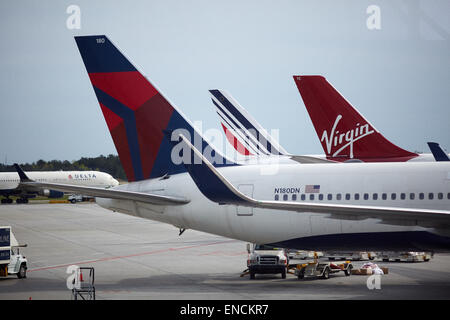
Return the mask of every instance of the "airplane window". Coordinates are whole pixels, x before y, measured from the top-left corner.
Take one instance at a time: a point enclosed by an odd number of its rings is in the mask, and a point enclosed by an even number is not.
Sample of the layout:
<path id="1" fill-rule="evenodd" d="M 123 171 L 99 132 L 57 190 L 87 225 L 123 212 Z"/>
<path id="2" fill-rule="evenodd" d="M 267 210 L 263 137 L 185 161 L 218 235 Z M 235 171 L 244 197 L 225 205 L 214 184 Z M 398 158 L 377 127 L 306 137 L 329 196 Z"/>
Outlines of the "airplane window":
<path id="1" fill-rule="evenodd" d="M 310 194 L 310 198 L 309 196 L 310 200 L 314 200 L 314 194 Z"/>
<path id="2" fill-rule="evenodd" d="M 391 200 L 396 200 L 396 193 L 392 193 L 391 196 Z"/>
<path id="3" fill-rule="evenodd" d="M 360 200 L 358 199 L 360 198 L 358 193 L 355 193 L 354 195 L 354 199 L 356 200 Z"/>
<path id="4" fill-rule="evenodd" d="M 415 194 L 414 193 L 410 193 L 410 199 L 413 200 L 414 200 L 415 196 Z"/>
<path id="5" fill-rule="evenodd" d="M 279 196 L 277 193 L 275 196 L 275 201 L 278 201 L 279 200 Z"/>
<path id="6" fill-rule="evenodd" d="M 319 197 L 318 195 L 319 200 L 323 200 L 323 194 L 319 194 Z"/>
<path id="7" fill-rule="evenodd" d="M 342 196 L 340 193 L 336 195 L 336 200 L 341 200 Z"/>
<path id="8" fill-rule="evenodd" d="M 385 193 L 382 194 L 382 199 L 385 200 L 387 199 L 387 194 Z"/>
<path id="9" fill-rule="evenodd" d="M 284 195 L 283 196 L 283 201 L 287 201 L 288 199 L 288 195 L 286 194 Z"/>
<path id="10" fill-rule="evenodd" d="M 292 196 L 292 201 L 296 201 L 297 200 L 297 196 L 298 195 L 294 194 Z"/>
<path id="11" fill-rule="evenodd" d="M 364 193 L 364 200 L 368 200 L 369 198 L 369 194 L 368 193 Z"/>
<path id="12" fill-rule="evenodd" d="M 328 194 L 327 197 L 328 200 L 332 200 L 332 194 Z"/>
<path id="13" fill-rule="evenodd" d="M 447 193 L 447 199 L 450 199 L 450 193 Z"/>
<path id="14" fill-rule="evenodd" d="M 345 196 L 346 201 L 347 200 L 350 200 L 350 196 L 351 197 L 349 193 L 348 192 Z"/>
<path id="15" fill-rule="evenodd" d="M 401 200 L 405 200 L 406 198 L 406 194 L 405 193 L 401 193 L 400 196 Z"/>
<path id="16" fill-rule="evenodd" d="M 433 200 L 434 196 L 434 194 L 433 193 L 429 193 L 428 196 L 429 200 Z"/>
<path id="17" fill-rule="evenodd" d="M 443 193 L 438 193 L 438 199 L 441 200 L 443 199 Z"/>
<path id="18" fill-rule="evenodd" d="M 301 196 L 301 200 L 304 201 L 306 198 L 305 194 L 302 194 Z"/>
<path id="19" fill-rule="evenodd" d="M 424 198 L 424 193 L 419 193 L 419 199 L 423 200 Z"/>
<path id="20" fill-rule="evenodd" d="M 378 198 L 378 194 L 377 193 L 373 193 L 373 198 L 372 196 L 373 200 L 377 200 Z"/>

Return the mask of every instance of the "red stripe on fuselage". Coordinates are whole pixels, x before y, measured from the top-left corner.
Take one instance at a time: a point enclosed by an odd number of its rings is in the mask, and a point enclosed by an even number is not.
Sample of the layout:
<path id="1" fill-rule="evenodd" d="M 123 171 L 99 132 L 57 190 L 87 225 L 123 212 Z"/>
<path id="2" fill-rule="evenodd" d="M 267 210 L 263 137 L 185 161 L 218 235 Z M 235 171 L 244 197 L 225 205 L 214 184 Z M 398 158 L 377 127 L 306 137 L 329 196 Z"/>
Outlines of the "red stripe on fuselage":
<path id="1" fill-rule="evenodd" d="M 94 73 L 88 74 L 93 85 L 131 109 L 136 110 L 149 99 L 158 93 L 156 89 L 137 71 L 129 71 L 125 72 Z"/>

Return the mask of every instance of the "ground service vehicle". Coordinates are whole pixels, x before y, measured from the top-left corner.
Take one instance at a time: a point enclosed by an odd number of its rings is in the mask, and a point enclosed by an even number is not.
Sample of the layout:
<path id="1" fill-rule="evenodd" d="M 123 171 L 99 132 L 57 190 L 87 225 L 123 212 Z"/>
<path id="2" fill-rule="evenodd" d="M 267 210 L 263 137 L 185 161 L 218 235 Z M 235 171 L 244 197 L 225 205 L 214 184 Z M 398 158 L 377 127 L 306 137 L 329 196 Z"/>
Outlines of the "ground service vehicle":
<path id="1" fill-rule="evenodd" d="M 27 260 L 24 256 L 20 254 L 19 247 L 26 247 L 26 245 L 19 245 L 12 231 L 10 226 L 0 226 L 0 276 L 5 277 L 15 274 L 19 279 L 26 278 Z"/>
<path id="2" fill-rule="evenodd" d="M 349 261 L 339 264 L 337 264 L 326 262 L 313 261 L 315 262 L 311 262 L 303 264 L 298 264 L 295 270 L 295 274 L 299 279 L 303 279 L 306 277 L 319 277 L 323 279 L 328 279 L 330 275 L 334 273 L 343 272 L 346 276 L 350 276 L 353 265 Z"/>
<path id="3" fill-rule="evenodd" d="M 89 200 L 94 199 L 94 197 L 90 197 L 77 194 L 71 194 L 73 195 L 69 195 L 68 200 L 70 202 L 73 204 L 77 202 L 91 201 Z"/>
<path id="4" fill-rule="evenodd" d="M 247 264 L 250 275 L 250 279 L 255 279 L 255 274 L 274 274 L 281 273 L 282 279 L 286 278 L 287 267 L 288 263 L 288 257 L 285 250 L 282 248 L 277 248 L 272 246 L 255 244 L 252 245 L 248 242 L 247 247 L 248 257 Z"/>

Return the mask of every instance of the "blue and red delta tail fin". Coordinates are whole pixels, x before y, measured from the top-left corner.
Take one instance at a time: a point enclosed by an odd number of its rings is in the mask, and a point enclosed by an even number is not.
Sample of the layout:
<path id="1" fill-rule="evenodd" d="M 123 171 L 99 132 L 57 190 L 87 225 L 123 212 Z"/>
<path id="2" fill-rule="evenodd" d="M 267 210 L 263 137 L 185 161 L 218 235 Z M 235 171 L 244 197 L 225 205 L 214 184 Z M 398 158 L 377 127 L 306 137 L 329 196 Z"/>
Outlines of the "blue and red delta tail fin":
<path id="1" fill-rule="evenodd" d="M 339 161 L 344 161 L 354 159 L 358 159 L 367 162 L 389 162 L 406 161 L 417 156 L 417 154 L 407 151 L 395 145 L 388 140 L 379 132 L 343 97 L 339 93 L 324 77 L 315 75 L 309 76 L 294 76 L 294 80 L 297 86 L 323 148 L 328 159 Z"/>
<path id="2" fill-rule="evenodd" d="M 75 37 L 76 42 L 95 92 L 127 177 L 129 181 L 137 181 L 185 172 L 187 171 L 183 165 L 173 163 L 171 156 L 172 147 L 169 141 L 165 138 L 163 130 L 172 130 L 183 129 L 190 134 L 193 141 L 202 141 L 203 150 L 209 145 L 202 139 L 200 135 L 164 97 L 127 59 L 105 35 L 85 36 Z M 219 166 L 229 164 L 221 155 L 216 155 L 214 150 L 209 153 L 215 161 L 215 165 Z"/>

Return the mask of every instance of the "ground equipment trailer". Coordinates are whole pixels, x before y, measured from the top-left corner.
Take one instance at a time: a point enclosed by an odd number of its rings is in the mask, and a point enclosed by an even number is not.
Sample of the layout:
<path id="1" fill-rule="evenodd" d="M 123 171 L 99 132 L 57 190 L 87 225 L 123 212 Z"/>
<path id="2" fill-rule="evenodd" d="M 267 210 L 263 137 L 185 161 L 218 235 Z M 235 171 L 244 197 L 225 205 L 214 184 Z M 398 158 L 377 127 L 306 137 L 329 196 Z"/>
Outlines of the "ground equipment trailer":
<path id="1" fill-rule="evenodd" d="M 429 252 L 381 252 L 379 253 L 378 254 L 378 258 L 385 262 L 393 261 L 396 262 L 426 262 L 430 260 L 433 256 L 433 253 Z"/>
<path id="2" fill-rule="evenodd" d="M 19 279 L 26 278 L 27 264 L 27 259 L 19 253 L 19 247 L 25 247 L 28 245 L 19 245 L 12 231 L 10 226 L 0 226 L 0 277 L 5 277 L 16 274 Z"/>
<path id="3" fill-rule="evenodd" d="M 360 261 L 361 260 L 374 260 L 377 256 L 375 252 L 325 252 L 323 256 L 329 260 L 329 261 L 342 260 Z"/>
<path id="4" fill-rule="evenodd" d="M 295 274 L 299 279 L 303 279 L 306 277 L 318 277 L 323 279 L 327 279 L 331 276 L 329 275 L 340 272 L 344 272 L 345 276 L 350 276 L 353 266 L 350 261 L 347 261 L 342 263 L 338 263 L 324 262 L 315 261 L 310 263 L 298 264 L 295 268 Z"/>

